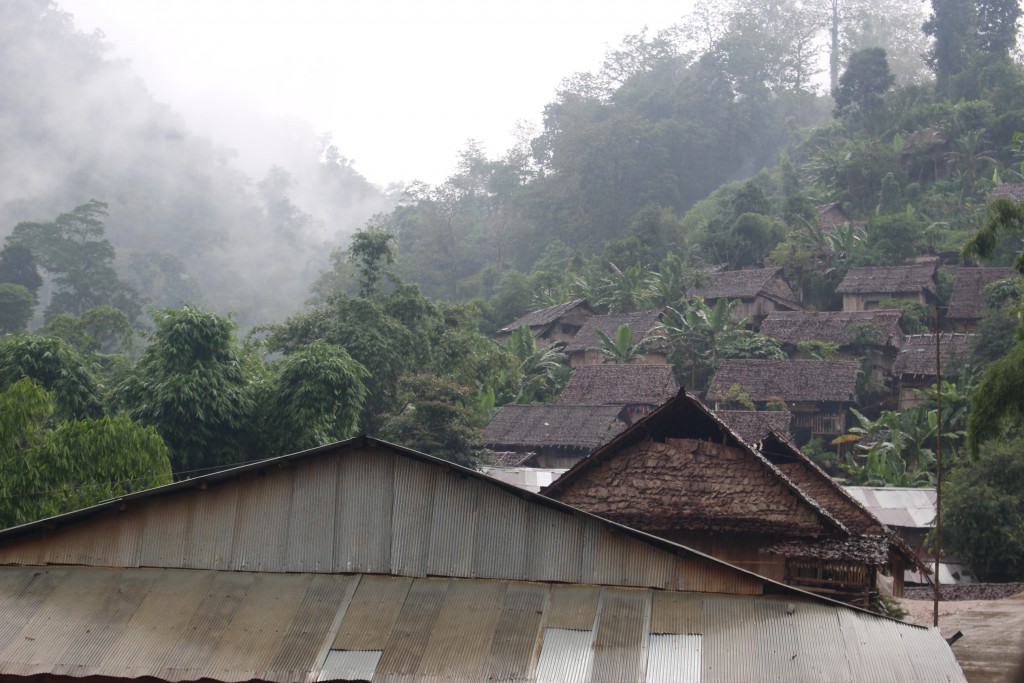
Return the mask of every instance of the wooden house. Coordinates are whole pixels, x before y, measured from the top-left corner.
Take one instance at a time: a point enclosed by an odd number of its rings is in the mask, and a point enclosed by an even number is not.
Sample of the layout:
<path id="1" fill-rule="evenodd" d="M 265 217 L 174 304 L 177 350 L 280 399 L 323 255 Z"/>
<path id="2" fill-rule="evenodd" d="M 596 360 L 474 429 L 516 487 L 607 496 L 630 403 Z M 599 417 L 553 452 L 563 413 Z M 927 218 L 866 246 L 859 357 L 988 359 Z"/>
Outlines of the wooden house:
<path id="1" fill-rule="evenodd" d="M 979 323 L 989 309 L 984 298 L 984 288 L 995 281 L 1011 278 L 1019 278 L 1021 274 L 1014 269 L 1006 267 L 980 268 L 961 267 L 957 270 L 945 320 L 956 332 L 976 332 Z"/>
<path id="2" fill-rule="evenodd" d="M 508 404 L 500 408 L 483 432 L 484 447 L 504 455 L 501 464 L 511 466 L 529 466 L 543 468 L 567 468 L 607 441 L 631 424 L 625 405 L 584 405 Z"/>
<path id="3" fill-rule="evenodd" d="M 936 383 L 936 334 L 916 334 L 907 337 L 895 362 L 893 372 L 899 391 L 898 407 L 901 411 L 922 403 L 922 399 L 917 396 L 917 392 L 928 389 Z M 943 376 L 954 376 L 962 365 L 970 359 L 971 347 L 974 335 L 959 333 L 942 333 L 938 343 Z"/>
<path id="4" fill-rule="evenodd" d="M 815 438 L 822 438 L 826 443 L 846 432 L 849 418 L 849 408 L 858 405 L 857 386 L 860 364 L 854 361 L 825 361 L 803 360 L 782 361 L 764 360 L 722 360 L 707 392 L 707 401 L 715 410 L 726 407 L 720 402 L 735 387 L 752 401 L 759 410 L 766 409 L 773 403 L 780 402 L 785 404 L 793 416 L 791 427 L 796 442 L 801 445 Z"/>
<path id="5" fill-rule="evenodd" d="M 788 311 L 801 310 L 802 306 L 797 302 L 797 297 L 783 277 L 781 268 L 755 269 L 711 272 L 709 276 L 710 280 L 707 284 L 687 293 L 687 298 L 702 298 L 707 305 L 713 307 L 719 299 L 736 300 L 741 301 L 731 312 L 736 320 L 749 319 L 754 329 L 758 328 L 762 320 L 772 312 L 784 310 Z"/>
<path id="6" fill-rule="evenodd" d="M 715 415 L 749 444 L 756 444 L 773 432 L 780 434 L 791 439 L 792 435 L 791 429 L 792 413 L 787 411 L 769 410 L 754 411 L 750 410 L 716 410 Z"/>
<path id="7" fill-rule="evenodd" d="M 887 548 L 892 533 L 838 490 L 825 475 L 797 451 L 771 445 L 769 456 L 749 445 L 692 396 L 681 393 L 580 462 L 544 490 L 542 494 L 631 527 L 686 545 L 773 579 L 798 583 L 809 590 L 869 602 L 875 587 L 875 570 L 888 562 Z M 810 576 L 808 557 L 817 557 L 816 570 L 826 566 L 823 576 Z M 794 473 L 791 477 L 773 459 Z"/>
<path id="8" fill-rule="evenodd" d="M 792 357 L 796 356 L 798 343 L 812 341 L 831 343 L 839 347 L 838 359 L 857 360 L 865 355 L 870 361 L 877 380 L 883 380 L 890 375 L 895 358 L 902 345 L 904 335 L 900 326 L 902 312 L 896 308 L 865 311 L 780 312 L 770 314 L 761 325 L 761 333 L 778 340 L 785 351 Z"/>
<path id="9" fill-rule="evenodd" d="M 680 388 L 671 365 L 661 364 L 604 364 L 600 365 L 587 365 L 576 368 L 559 396 L 557 403 L 561 405 L 625 405 L 630 423 L 675 396 Z"/>
<path id="10" fill-rule="evenodd" d="M 501 344 L 505 344 L 515 330 L 523 326 L 528 327 L 535 337 L 537 348 L 544 348 L 556 342 L 566 343 L 572 340 L 588 318 L 595 314 L 585 299 L 578 299 L 531 312 L 498 330 L 493 338 Z"/>
<path id="11" fill-rule="evenodd" d="M 964 675 L 938 630 L 901 623 L 759 577 L 685 547 L 628 528 L 449 463 L 372 439 L 357 439 L 199 477 L 112 500 L 87 509 L 0 532 L 0 676 L 8 683 L 140 682 L 309 683 L 320 681 L 540 681 L 802 681 L 871 680 L 886 683 L 963 682 Z"/>
<path id="12" fill-rule="evenodd" d="M 878 309 L 880 302 L 886 300 L 909 301 L 928 306 L 934 305 L 939 299 L 935 277 L 938 260 L 932 260 L 928 262 L 903 266 L 851 267 L 835 292 L 843 297 L 843 311 L 868 311 Z"/>
<path id="13" fill-rule="evenodd" d="M 616 339 L 618 329 L 623 325 L 628 326 L 632 332 L 634 345 L 649 336 L 661 337 L 658 329 L 661 319 L 662 309 L 649 309 L 631 313 L 600 315 L 595 315 L 587 319 L 572 340 L 566 345 L 564 352 L 568 355 L 570 367 L 577 368 L 584 365 L 605 364 L 606 356 L 599 351 L 602 345 L 595 331 L 600 331 L 612 341 Z M 654 345 L 647 352 L 644 359 L 637 362 L 645 364 L 667 364 L 670 351 L 667 342 Z"/>
<path id="14" fill-rule="evenodd" d="M 786 575 L 783 582 L 826 594 L 851 595 L 877 591 L 877 575 L 885 572 L 892 580 L 892 595 L 903 597 L 905 572 L 923 570 L 924 566 L 917 552 L 907 544 L 895 530 L 890 528 L 782 435 L 773 431 L 757 443 L 757 449 L 803 491 L 812 497 L 841 521 L 850 533 L 848 538 L 821 542 L 785 541 L 769 551 L 786 557 Z"/>

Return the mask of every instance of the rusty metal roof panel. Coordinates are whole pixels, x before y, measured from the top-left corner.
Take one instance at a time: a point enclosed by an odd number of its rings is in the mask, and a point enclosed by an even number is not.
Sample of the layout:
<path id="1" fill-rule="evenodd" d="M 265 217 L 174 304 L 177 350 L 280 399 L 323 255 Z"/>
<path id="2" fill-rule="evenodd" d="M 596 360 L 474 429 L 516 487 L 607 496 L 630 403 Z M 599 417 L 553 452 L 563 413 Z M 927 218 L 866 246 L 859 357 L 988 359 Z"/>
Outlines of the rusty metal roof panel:
<path id="1" fill-rule="evenodd" d="M 77 567 L 52 571 L 29 568 L 1 568 L 0 675 L 99 676 L 124 679 L 149 677 L 168 681 L 217 680 L 235 683 L 256 679 L 286 683 L 336 678 L 340 667 L 360 676 L 372 666 L 374 680 L 649 680 L 691 681 L 698 661 L 703 681 L 964 681 L 958 665 L 939 633 L 806 597 L 684 594 L 655 590 L 486 580 L 158 569 L 116 569 Z"/>
<path id="2" fill-rule="evenodd" d="M 445 595 L 443 603 L 419 667 L 419 677 L 428 680 L 482 680 L 487 661 L 487 656 L 500 615 L 507 583 L 500 581 L 453 581 Z"/>
<path id="3" fill-rule="evenodd" d="M 332 649 L 360 651 L 383 650 L 395 626 L 400 611 L 412 584 L 412 577 L 391 577 L 367 575 L 362 577 L 349 605 L 332 644 Z"/>
<path id="4" fill-rule="evenodd" d="M 394 459 L 378 451 L 370 451 L 365 458 L 343 458 L 339 463 L 339 485 L 334 514 L 334 571 L 350 573 L 358 572 L 389 573 L 391 568 L 391 538 L 395 467 Z M 325 516 L 332 514 L 329 509 L 324 511 Z"/>
<path id="5" fill-rule="evenodd" d="M 647 648 L 651 613 L 651 592 L 646 590 L 612 589 L 604 588 L 599 609 L 600 614 L 594 642 L 594 657 L 591 681 L 595 683 L 615 683 L 623 681 L 638 681 L 646 679 Z"/>
<path id="6" fill-rule="evenodd" d="M 407 594 L 394 629 L 389 639 L 377 668 L 377 678 L 384 680 L 409 680 L 421 671 L 421 662 L 425 655 L 430 637 L 436 626 L 451 580 L 445 579 L 415 579 Z"/>
<path id="7" fill-rule="evenodd" d="M 489 650 L 482 680 L 509 681 L 525 681 L 536 668 L 536 647 L 540 636 L 541 626 L 548 602 L 550 589 L 547 585 L 516 582 L 509 584 L 505 592 Z"/>
<path id="8" fill-rule="evenodd" d="M 586 538 L 591 529 L 578 518 L 570 513 L 543 506 L 533 505 L 529 511 L 529 538 L 530 554 L 527 572 L 528 580 L 591 583 L 594 559 L 593 554 L 585 552 L 589 545 Z"/>
<path id="9" fill-rule="evenodd" d="M 339 463 L 337 459 L 326 458 L 310 462 L 307 466 L 295 468 L 293 502 L 293 508 L 289 516 L 286 558 L 288 572 L 329 572 L 334 566 L 335 518 L 336 501 L 339 485 Z"/>
<path id="10" fill-rule="evenodd" d="M 211 656 L 204 677 L 219 680 L 250 680 L 262 677 L 287 636 L 290 628 L 296 623 L 296 616 L 309 584 L 309 576 L 298 574 L 263 573 L 255 575 L 237 609 L 224 629 L 221 639 Z"/>
<path id="11" fill-rule="evenodd" d="M 152 589 L 128 621 L 125 633 L 103 658 L 101 667 L 105 674 L 115 677 L 130 678 L 156 675 L 165 668 L 169 655 L 212 585 L 218 573 L 211 571 L 172 571 L 160 569 L 137 569 L 130 572 L 152 577 L 154 582 Z"/>
<path id="12" fill-rule="evenodd" d="M 145 533 L 141 539 L 139 561 L 139 566 L 178 568 L 184 566 L 183 558 L 190 514 L 194 501 L 193 492 L 186 492 L 179 496 L 155 499 L 141 511 L 144 519 Z"/>
<path id="13" fill-rule="evenodd" d="M 278 651 L 270 663 L 267 679 L 284 683 L 308 680 L 312 671 L 325 660 L 332 642 L 362 577 L 361 576 L 307 575 L 308 585 L 295 617 Z"/>

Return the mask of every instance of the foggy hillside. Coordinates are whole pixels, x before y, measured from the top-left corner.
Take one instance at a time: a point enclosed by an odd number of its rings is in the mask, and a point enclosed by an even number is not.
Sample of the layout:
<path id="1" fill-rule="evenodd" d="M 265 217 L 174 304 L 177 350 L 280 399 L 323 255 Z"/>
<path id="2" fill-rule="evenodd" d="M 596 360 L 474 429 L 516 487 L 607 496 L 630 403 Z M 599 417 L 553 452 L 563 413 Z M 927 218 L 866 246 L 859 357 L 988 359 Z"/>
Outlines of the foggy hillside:
<path id="1" fill-rule="evenodd" d="M 300 306 L 330 250 L 375 213 L 391 208 L 384 194 L 353 170 L 329 138 L 295 126 L 282 130 L 274 148 L 291 150 L 264 178 L 249 178 L 233 160 L 234 153 L 190 132 L 171 106 L 157 102 L 127 64 L 110 59 L 102 36 L 77 33 L 69 15 L 45 0 L 6 0 L 0 7 L 0 86 L 4 94 L 0 112 L 0 237 L 6 236 L 19 221 L 46 221 L 94 198 L 110 205 L 106 236 L 117 249 L 117 270 L 154 306 L 176 306 L 187 296 L 218 311 L 234 311 L 243 325 L 277 319 Z M 184 267 L 184 286 L 166 288 L 167 280 L 176 280 Z"/>

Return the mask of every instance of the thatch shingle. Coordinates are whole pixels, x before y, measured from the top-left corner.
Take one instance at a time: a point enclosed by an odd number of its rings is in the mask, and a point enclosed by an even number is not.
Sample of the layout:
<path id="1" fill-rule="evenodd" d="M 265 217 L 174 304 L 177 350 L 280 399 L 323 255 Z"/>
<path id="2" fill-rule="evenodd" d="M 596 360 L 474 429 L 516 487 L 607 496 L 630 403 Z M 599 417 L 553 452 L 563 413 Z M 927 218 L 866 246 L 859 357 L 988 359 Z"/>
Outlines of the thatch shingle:
<path id="1" fill-rule="evenodd" d="M 926 377 L 936 377 L 936 339 L 934 334 L 918 334 L 907 337 L 894 363 L 893 374 L 897 376 L 906 375 L 914 375 Z M 971 345 L 974 335 L 959 333 L 942 333 L 939 343 L 943 368 L 948 368 L 957 363 L 962 363 L 968 360 L 970 356 Z"/>
<path id="2" fill-rule="evenodd" d="M 856 342 L 860 326 L 868 324 L 878 327 L 878 344 L 896 349 L 902 344 L 903 334 L 899 324 L 902 312 L 896 309 L 851 312 L 839 311 L 817 312 L 795 312 L 787 311 L 770 313 L 761 326 L 760 332 L 783 343 L 792 345 L 811 340 L 836 344 L 842 347 Z"/>
<path id="3" fill-rule="evenodd" d="M 558 404 L 599 405 L 605 404 L 628 405 L 642 404 L 654 406 L 660 405 L 677 394 L 680 388 L 671 365 L 663 364 L 654 365 L 646 364 L 604 364 L 577 367 L 559 396 Z"/>
<path id="4" fill-rule="evenodd" d="M 710 282 L 705 285 L 687 293 L 688 298 L 699 297 L 710 300 L 721 298 L 734 299 L 751 299 L 760 295 L 778 299 L 798 307 L 795 301 L 795 296 L 789 286 L 781 277 L 781 268 L 765 268 L 759 269 L 724 271 L 710 273 Z"/>
<path id="5" fill-rule="evenodd" d="M 736 432 L 748 443 L 754 444 L 762 440 L 774 431 L 788 437 L 791 437 L 791 428 L 792 414 L 787 411 L 718 410 L 714 412 L 723 422 Z"/>
<path id="6" fill-rule="evenodd" d="M 937 290 L 934 278 L 937 262 L 930 262 L 903 266 L 854 267 L 850 269 L 836 290 L 836 294 L 901 294 L 925 291 L 937 297 Z"/>
<path id="7" fill-rule="evenodd" d="M 984 298 L 984 290 L 987 285 L 1002 279 L 1019 277 L 1020 275 L 1015 269 L 1007 267 L 995 267 L 991 268 L 961 268 L 957 270 L 948 308 L 947 317 L 951 319 L 964 320 L 977 320 L 983 317 L 986 309 Z"/>
<path id="8" fill-rule="evenodd" d="M 851 403 L 856 402 L 856 388 L 860 364 L 855 361 L 826 361 L 804 360 L 784 361 L 743 359 L 722 361 L 708 391 L 708 397 L 726 394 L 733 385 L 739 385 L 752 401 L 758 402 L 779 399 L 789 402 L 828 402 Z"/>
<path id="9" fill-rule="evenodd" d="M 543 327 L 550 324 L 578 307 L 587 306 L 585 299 L 576 299 L 571 301 L 562 303 L 549 307 L 530 312 L 498 330 L 497 335 L 510 334 L 517 329 L 524 326 L 531 328 Z"/>
<path id="10" fill-rule="evenodd" d="M 510 404 L 502 407 L 482 433 L 485 447 L 501 451 L 523 450 L 548 447 L 590 451 L 602 445 L 626 428 L 626 423 L 619 418 L 624 407 L 610 405 L 590 406 L 568 405 L 526 405 Z"/>

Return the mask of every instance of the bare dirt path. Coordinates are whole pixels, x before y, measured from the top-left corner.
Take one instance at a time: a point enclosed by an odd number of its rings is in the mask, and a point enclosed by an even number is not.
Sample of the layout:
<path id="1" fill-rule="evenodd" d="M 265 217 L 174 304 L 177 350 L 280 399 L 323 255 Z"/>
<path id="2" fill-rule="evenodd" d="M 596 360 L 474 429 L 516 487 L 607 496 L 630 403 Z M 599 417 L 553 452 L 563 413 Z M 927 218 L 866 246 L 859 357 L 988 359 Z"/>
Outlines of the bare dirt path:
<path id="1" fill-rule="evenodd" d="M 1024 675 L 1024 669 L 1018 668 L 1024 665 L 1024 593 L 998 600 L 940 601 L 939 606 L 939 628 L 942 635 L 947 638 L 960 631 L 964 636 L 951 647 L 959 662 L 969 683 L 1024 683 L 1024 678 L 1014 677 Z M 902 599 L 898 602 L 909 614 L 905 621 L 926 626 L 932 626 L 933 605 L 931 601 Z"/>

